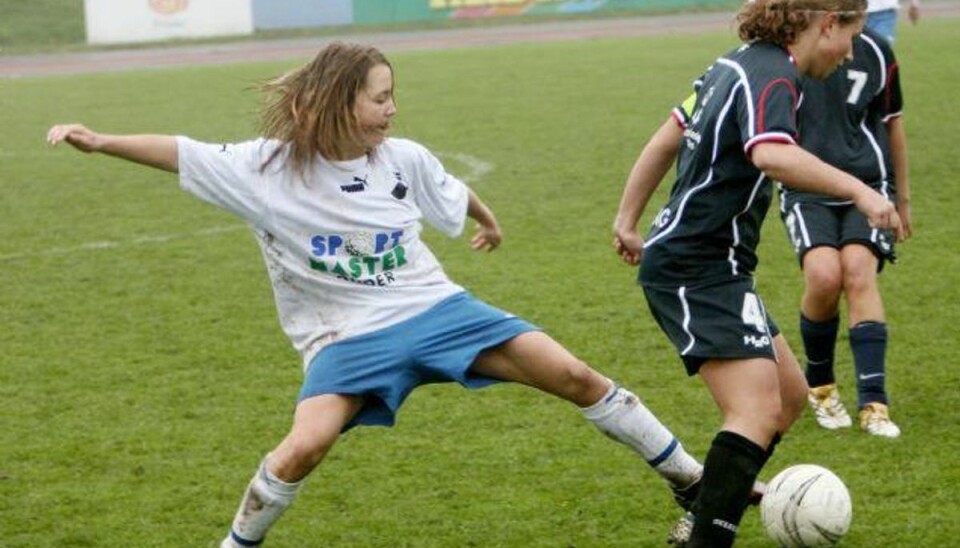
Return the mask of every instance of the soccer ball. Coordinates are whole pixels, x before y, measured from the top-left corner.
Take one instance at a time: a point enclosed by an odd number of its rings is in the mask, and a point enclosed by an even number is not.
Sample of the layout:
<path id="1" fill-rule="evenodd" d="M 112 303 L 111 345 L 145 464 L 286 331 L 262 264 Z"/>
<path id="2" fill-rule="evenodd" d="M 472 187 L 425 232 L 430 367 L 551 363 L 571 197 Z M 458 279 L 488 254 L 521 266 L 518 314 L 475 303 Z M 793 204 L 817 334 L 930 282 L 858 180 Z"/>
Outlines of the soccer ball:
<path id="1" fill-rule="evenodd" d="M 374 254 L 375 244 L 374 236 L 366 232 L 354 232 L 356 233 L 347 234 L 345 238 L 345 249 L 347 253 L 353 256 L 362 257 L 370 256 Z"/>
<path id="2" fill-rule="evenodd" d="M 769 483 L 760 505 L 761 519 L 767 532 L 781 547 L 796 548 L 830 547 L 835 545 L 848 530 L 852 519 L 852 503 L 848 489 L 836 475 L 826 468 L 811 464 L 802 464 L 789 467 L 777 474 Z"/>

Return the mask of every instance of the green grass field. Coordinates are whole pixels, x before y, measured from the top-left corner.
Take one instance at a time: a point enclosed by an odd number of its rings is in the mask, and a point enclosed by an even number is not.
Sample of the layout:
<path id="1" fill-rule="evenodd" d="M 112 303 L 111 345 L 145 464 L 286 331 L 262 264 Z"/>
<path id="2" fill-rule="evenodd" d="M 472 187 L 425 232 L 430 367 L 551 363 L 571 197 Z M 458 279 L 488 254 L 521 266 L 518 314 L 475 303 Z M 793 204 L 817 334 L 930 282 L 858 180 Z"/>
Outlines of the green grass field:
<path id="1" fill-rule="evenodd" d="M 301 377 L 297 358 L 277 325 L 269 286 L 255 243 L 239 222 L 180 191 L 171 175 L 44 144 L 45 131 L 53 123 L 79 121 L 106 132 L 180 133 L 215 142 L 252 137 L 258 101 L 251 85 L 292 66 L 293 62 L 0 81 L 0 364 L 0 544 L 8 548 L 216 546 L 258 461 L 285 434 Z M 624 179 L 645 139 L 688 92 L 688 82 L 735 40 L 717 33 L 395 54 L 400 112 L 395 133 L 421 141 L 445 156 L 450 171 L 466 176 L 497 213 L 507 236 L 502 248 L 489 256 L 472 253 L 466 241 L 427 236 L 451 277 L 491 302 L 536 322 L 591 364 L 636 391 L 696 455 L 703 457 L 720 419 L 701 381 L 689 378 L 647 311 L 632 271 L 611 253 L 609 229 Z M 270 546 L 433 547 L 659 547 L 678 512 L 662 482 L 634 454 L 602 437 L 569 406 L 518 386 L 498 386 L 474 393 L 446 384 L 415 391 L 393 429 L 358 429 L 345 436 L 270 536 Z M 951 61 L 960 20 L 928 20 L 919 28 L 902 28 L 898 43 L 907 101 L 916 237 L 900 248 L 901 262 L 881 276 L 892 338 L 888 359 L 893 414 L 905 433 L 899 440 L 874 439 L 856 430 L 834 433 L 818 429 L 809 413 L 796 425 L 761 476 L 766 479 L 790 463 L 813 462 L 830 467 L 848 483 L 854 500 L 854 521 L 843 546 L 950 546 L 960 533 L 958 417 L 960 378 L 956 365 L 960 258 L 955 251 L 960 163 L 953 138 L 960 116 L 943 94 L 960 86 L 960 65 Z M 772 210 L 764 233 L 757 281 L 769 308 L 794 343 L 801 278 L 778 218 Z M 770 546 L 753 508 L 744 518 L 739 546 Z M 844 337 L 838 354 L 841 391 L 854 398 L 852 366 Z M 462 154 L 486 162 L 493 170 L 477 175 Z"/>

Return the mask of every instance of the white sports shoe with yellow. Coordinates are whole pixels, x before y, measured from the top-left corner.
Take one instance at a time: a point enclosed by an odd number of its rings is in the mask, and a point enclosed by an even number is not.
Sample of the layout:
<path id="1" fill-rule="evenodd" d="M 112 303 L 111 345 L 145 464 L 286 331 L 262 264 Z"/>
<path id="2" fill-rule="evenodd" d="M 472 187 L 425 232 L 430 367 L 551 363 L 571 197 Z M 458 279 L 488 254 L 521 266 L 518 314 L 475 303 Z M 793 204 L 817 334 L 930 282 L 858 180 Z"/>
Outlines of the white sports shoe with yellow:
<path id="1" fill-rule="evenodd" d="M 840 399 L 836 384 L 835 383 L 812 388 L 809 390 L 808 397 L 809 404 L 814 411 L 818 424 L 822 427 L 831 430 L 852 425 L 852 421 Z"/>
<path id="2" fill-rule="evenodd" d="M 900 429 L 889 417 L 888 406 L 878 402 L 867 403 L 859 413 L 859 422 L 861 429 L 873 435 L 891 438 L 899 437 L 901 433 Z"/>

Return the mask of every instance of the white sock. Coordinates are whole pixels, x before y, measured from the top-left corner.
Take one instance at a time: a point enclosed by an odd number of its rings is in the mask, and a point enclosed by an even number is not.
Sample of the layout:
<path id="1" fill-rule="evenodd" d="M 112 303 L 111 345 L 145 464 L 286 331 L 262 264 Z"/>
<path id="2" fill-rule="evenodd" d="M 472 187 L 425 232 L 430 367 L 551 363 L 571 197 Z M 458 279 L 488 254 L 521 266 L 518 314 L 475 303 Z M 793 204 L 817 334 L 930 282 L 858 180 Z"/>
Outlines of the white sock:
<path id="1" fill-rule="evenodd" d="M 671 432 L 643 404 L 639 398 L 628 390 L 611 383 L 611 389 L 594 405 L 580 409 L 585 417 L 596 425 L 602 432 L 616 440 L 629 446 L 642 456 L 672 487 L 687 487 L 702 475 L 702 465 L 686 452 Z"/>
<path id="2" fill-rule="evenodd" d="M 229 537 L 232 545 L 247 546 L 255 546 L 261 543 L 269 529 L 292 503 L 303 481 L 295 483 L 286 483 L 274 476 L 266 467 L 269 456 L 262 461 L 258 470 L 250 482 L 233 522 Z M 228 544 L 226 538 L 223 544 Z"/>

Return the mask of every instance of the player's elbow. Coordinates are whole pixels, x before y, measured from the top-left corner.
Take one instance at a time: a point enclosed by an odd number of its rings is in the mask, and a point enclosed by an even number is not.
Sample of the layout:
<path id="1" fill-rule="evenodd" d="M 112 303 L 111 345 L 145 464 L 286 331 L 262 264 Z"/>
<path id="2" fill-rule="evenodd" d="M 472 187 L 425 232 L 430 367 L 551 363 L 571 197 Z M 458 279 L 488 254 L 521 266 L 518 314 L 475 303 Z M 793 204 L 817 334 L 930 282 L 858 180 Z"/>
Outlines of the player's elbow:
<path id="1" fill-rule="evenodd" d="M 759 143 L 748 151 L 752 163 L 761 171 L 771 178 L 777 180 L 781 180 L 784 174 L 789 171 L 789 157 L 787 153 L 792 146 L 780 143 Z"/>

